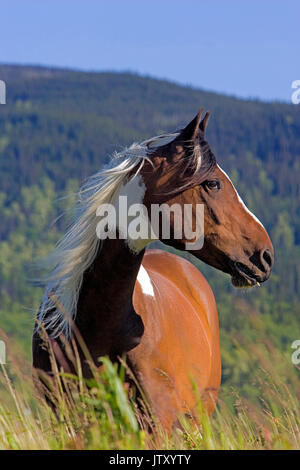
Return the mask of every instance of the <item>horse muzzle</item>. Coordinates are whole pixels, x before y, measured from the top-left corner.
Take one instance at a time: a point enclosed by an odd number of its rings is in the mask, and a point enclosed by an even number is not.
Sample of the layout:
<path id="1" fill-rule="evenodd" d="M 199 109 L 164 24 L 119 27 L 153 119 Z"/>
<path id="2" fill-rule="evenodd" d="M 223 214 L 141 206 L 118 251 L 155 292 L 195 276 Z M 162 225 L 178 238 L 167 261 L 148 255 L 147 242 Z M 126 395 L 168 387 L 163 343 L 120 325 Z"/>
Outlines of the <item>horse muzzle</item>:
<path id="1" fill-rule="evenodd" d="M 251 287 L 259 285 L 269 279 L 272 269 L 274 261 L 274 253 L 268 248 L 256 252 L 250 257 L 248 262 L 245 263 L 237 261 L 233 262 L 232 267 L 232 284 L 236 287 Z"/>

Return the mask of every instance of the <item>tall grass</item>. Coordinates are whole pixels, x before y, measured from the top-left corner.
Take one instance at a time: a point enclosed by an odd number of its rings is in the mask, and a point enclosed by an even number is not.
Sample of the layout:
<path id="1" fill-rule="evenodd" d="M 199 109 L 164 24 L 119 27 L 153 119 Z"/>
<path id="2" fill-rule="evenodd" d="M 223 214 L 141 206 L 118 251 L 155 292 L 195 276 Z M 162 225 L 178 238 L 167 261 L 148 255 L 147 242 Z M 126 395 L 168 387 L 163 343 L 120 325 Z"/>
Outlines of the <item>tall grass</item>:
<path id="1" fill-rule="evenodd" d="M 186 420 L 181 421 L 182 426 L 168 435 L 160 428 L 159 423 L 153 423 L 147 404 L 143 401 L 144 411 L 143 415 L 129 395 L 129 391 L 124 381 L 125 367 L 118 367 L 107 359 L 103 358 L 104 367 L 101 373 L 97 371 L 89 381 L 56 370 L 49 391 L 55 404 L 56 413 L 49 407 L 33 385 L 30 365 L 20 356 L 16 357 L 8 343 L 8 352 L 9 364 L 0 366 L 0 449 L 196 449 L 300 449 L 300 422 L 299 383 L 296 369 L 285 377 L 274 365 L 280 362 L 280 370 L 289 368 L 288 359 L 277 352 L 267 353 L 259 347 L 253 346 L 248 348 L 260 363 L 255 379 L 259 392 L 259 400 L 254 402 L 240 396 L 236 390 L 222 393 L 216 410 L 211 417 L 207 415 L 199 400 L 198 411 L 200 425 Z"/>

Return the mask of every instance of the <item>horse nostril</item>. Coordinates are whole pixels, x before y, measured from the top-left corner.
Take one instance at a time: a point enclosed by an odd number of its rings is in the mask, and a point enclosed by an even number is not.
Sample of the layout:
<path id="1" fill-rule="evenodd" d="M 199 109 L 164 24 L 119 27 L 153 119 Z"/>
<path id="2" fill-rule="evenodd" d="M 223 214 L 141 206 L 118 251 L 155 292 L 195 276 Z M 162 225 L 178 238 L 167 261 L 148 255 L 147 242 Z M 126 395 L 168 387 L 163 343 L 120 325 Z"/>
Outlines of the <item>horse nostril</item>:
<path id="1" fill-rule="evenodd" d="M 271 270 L 271 269 L 273 265 L 273 256 L 270 250 L 266 249 L 265 250 L 261 250 L 260 255 L 260 259 L 263 266 L 266 272 Z"/>

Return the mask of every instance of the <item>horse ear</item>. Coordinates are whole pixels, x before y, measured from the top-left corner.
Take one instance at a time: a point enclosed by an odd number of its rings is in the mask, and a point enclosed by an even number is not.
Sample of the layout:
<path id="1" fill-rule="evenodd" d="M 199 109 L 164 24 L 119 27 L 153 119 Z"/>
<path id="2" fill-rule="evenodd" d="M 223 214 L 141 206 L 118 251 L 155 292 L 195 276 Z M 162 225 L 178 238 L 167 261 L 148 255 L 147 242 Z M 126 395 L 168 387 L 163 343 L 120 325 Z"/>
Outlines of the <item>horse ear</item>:
<path id="1" fill-rule="evenodd" d="M 204 134 L 206 129 L 210 114 L 210 113 L 208 110 L 205 114 L 205 115 L 203 119 L 200 123 L 199 127 L 200 129 L 203 133 Z"/>
<path id="2" fill-rule="evenodd" d="M 197 114 L 194 118 L 180 133 L 174 140 L 173 143 L 177 144 L 192 143 L 197 141 L 199 136 L 199 132 L 201 123 L 201 117 L 203 109 L 201 107 Z"/>
<path id="3" fill-rule="evenodd" d="M 157 148 L 153 151 L 158 155 L 164 155 L 169 162 L 176 162 L 182 159 L 183 155 L 188 156 L 194 156 L 194 162 L 197 166 L 199 159 L 199 141 L 204 138 L 205 131 L 209 117 L 209 112 L 206 112 L 203 119 L 201 119 L 203 108 L 200 108 L 197 114 L 191 122 L 171 141 Z M 189 165 L 191 166 L 192 161 L 190 158 Z"/>

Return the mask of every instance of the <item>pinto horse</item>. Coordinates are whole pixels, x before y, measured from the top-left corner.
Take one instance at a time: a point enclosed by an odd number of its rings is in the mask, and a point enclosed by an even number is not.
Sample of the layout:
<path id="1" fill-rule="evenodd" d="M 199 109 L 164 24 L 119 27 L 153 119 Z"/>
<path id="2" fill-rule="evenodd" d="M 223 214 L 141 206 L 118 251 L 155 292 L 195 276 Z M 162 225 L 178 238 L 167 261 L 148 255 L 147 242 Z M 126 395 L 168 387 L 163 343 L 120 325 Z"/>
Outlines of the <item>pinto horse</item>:
<path id="1" fill-rule="evenodd" d="M 69 371 L 73 368 L 64 352 L 64 343 L 61 338 L 71 339 L 73 334 L 68 315 L 80 332 L 96 365 L 100 366 L 99 357 L 106 355 L 114 359 L 126 353 L 127 360 L 149 401 L 154 414 L 166 429 L 171 429 L 181 415 L 193 416 L 197 400 L 194 390 L 195 384 L 210 414 L 214 410 L 221 378 L 221 367 L 217 308 L 212 290 L 203 276 L 191 263 L 176 255 L 160 250 L 145 249 L 154 238 L 180 250 L 189 250 L 195 257 L 216 268 L 231 275 L 233 285 L 237 287 L 251 287 L 266 281 L 270 276 L 274 254 L 272 243 L 263 225 L 246 207 L 226 173 L 217 164 L 216 159 L 205 138 L 209 112 L 201 120 L 202 108 L 193 120 L 180 132 L 158 136 L 130 147 L 116 156 L 118 160 L 89 179 L 80 191 L 75 221 L 50 258 L 53 268 L 47 280 L 47 287 L 38 315 L 38 324 L 42 323 L 50 338 L 57 361 L 62 369 Z M 121 196 L 125 196 L 131 205 L 142 204 L 149 211 L 154 203 L 168 208 L 191 206 L 189 226 L 194 224 L 199 204 L 204 208 L 204 239 L 200 247 L 191 249 L 185 234 L 178 238 L 175 216 L 169 215 L 170 235 L 163 237 L 162 217 L 154 237 L 152 231 L 138 237 L 131 235 L 126 222 L 120 220 L 105 233 L 108 223 L 99 226 L 98 208 L 106 204 L 116 205 Z M 40 328 L 36 327 L 33 337 L 33 367 L 50 374 L 51 366 L 49 354 L 43 347 Z M 82 354 L 82 368 L 85 378 L 92 373 Z M 151 227 L 151 220 L 144 215 L 144 220 Z"/>

